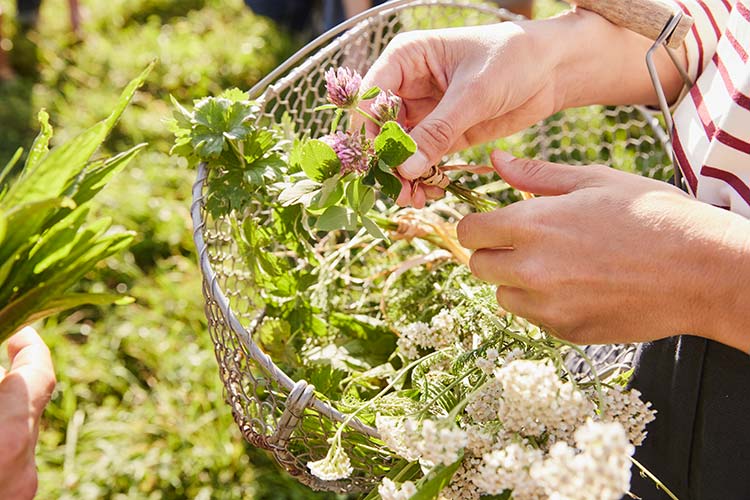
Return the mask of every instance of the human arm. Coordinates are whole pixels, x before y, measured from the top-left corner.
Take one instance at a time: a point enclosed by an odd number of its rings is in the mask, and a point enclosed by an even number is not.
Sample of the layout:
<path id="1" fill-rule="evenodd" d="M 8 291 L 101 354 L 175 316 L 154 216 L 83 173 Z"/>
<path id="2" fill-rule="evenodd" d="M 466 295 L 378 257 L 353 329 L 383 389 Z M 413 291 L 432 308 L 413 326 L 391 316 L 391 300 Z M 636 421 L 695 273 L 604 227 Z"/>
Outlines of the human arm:
<path id="1" fill-rule="evenodd" d="M 496 152 L 492 159 L 498 173 L 515 188 L 546 196 L 520 202 L 490 213 L 468 215 L 458 226 L 459 239 L 465 247 L 476 250 L 471 259 L 471 269 L 478 277 L 498 285 L 498 302 L 502 307 L 548 329 L 552 334 L 577 343 L 619 343 L 654 340 L 680 334 L 699 335 L 750 353 L 750 221 L 734 213 L 699 202 L 670 185 L 601 166 L 574 167 L 514 158 Z"/>
<path id="2" fill-rule="evenodd" d="M 8 340 L 8 354 L 12 364 L 8 372 L 0 366 L 0 451 L 0 498 L 4 499 L 25 500 L 33 498 L 37 489 L 37 474 L 34 454 L 39 431 L 39 421 L 46 405 L 49 401 L 56 382 L 49 350 L 36 332 L 30 328 L 25 328 Z"/>

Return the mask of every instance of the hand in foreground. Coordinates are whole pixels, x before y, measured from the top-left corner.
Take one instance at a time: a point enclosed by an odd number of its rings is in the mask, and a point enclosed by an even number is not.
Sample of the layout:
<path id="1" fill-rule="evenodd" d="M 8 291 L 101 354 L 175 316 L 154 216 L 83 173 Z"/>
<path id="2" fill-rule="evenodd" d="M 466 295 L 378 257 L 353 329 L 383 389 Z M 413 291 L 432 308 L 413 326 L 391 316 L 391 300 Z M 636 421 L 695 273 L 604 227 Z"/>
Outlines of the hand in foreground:
<path id="1" fill-rule="evenodd" d="M 33 498 L 37 489 L 37 473 L 35 461 L 35 450 L 39 429 L 39 420 L 53 392 L 56 382 L 49 350 L 37 333 L 32 328 L 26 327 L 8 340 L 8 352 L 11 364 L 8 372 L 0 366 L 0 499 L 24 500 Z"/>
<path id="2" fill-rule="evenodd" d="M 424 174 L 446 154 L 521 130 L 558 110 L 562 103 L 555 103 L 555 86 L 550 84 L 550 75 L 556 63 L 553 50 L 539 51 L 528 32 L 536 25 L 525 23 L 504 23 L 480 28 L 462 28 L 415 32 L 398 35 L 389 45 L 364 78 L 363 88 L 378 87 L 391 90 L 403 99 L 401 123 L 412 129 L 410 133 L 420 149 L 398 170 L 404 186 L 397 202 L 401 207 L 411 203 L 418 208 L 424 207 L 425 199 L 442 196 L 440 188 L 411 185 L 412 181 Z M 367 123 L 370 134 L 376 134 L 375 125 Z"/>
<path id="3" fill-rule="evenodd" d="M 684 333 L 707 337 L 748 352 L 750 348 L 750 292 L 746 286 L 750 279 L 750 221 L 736 214 L 697 201 L 668 184 L 601 166 L 575 167 L 515 158 L 499 151 L 493 155 L 493 165 L 502 178 L 518 189 L 544 195 L 487 213 L 467 215 L 458 226 L 458 238 L 465 247 L 476 250 L 469 263 L 475 276 L 498 285 L 497 300 L 505 310 L 526 318 L 562 338 L 581 344 L 647 341 Z"/>

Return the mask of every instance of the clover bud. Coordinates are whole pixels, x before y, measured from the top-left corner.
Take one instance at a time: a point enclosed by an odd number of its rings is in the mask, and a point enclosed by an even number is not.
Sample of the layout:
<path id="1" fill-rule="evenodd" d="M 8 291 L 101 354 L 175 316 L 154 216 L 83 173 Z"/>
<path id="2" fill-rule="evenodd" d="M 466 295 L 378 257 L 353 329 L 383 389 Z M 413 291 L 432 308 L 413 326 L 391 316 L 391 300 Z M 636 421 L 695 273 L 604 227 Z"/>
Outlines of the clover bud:
<path id="1" fill-rule="evenodd" d="M 360 74 L 348 68 L 330 68 L 325 74 L 326 85 L 329 102 L 341 108 L 348 108 L 358 104 L 360 89 L 362 82 L 362 78 Z"/>
<path id="2" fill-rule="evenodd" d="M 393 121 L 397 120 L 401 105 L 402 99 L 389 90 L 385 90 L 380 92 L 371 106 L 372 113 L 376 119 L 382 123 L 389 121 Z"/>

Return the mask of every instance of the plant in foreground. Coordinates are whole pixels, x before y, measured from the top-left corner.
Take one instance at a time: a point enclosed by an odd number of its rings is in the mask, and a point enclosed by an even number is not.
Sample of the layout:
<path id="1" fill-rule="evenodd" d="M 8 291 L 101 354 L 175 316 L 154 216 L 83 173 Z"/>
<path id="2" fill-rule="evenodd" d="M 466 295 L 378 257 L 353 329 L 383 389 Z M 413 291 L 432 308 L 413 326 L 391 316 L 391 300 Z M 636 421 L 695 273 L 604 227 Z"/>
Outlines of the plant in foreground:
<path id="1" fill-rule="evenodd" d="M 123 169 L 146 145 L 142 144 L 111 158 L 91 160 L 93 155 L 109 134 L 128 104 L 151 70 L 153 63 L 124 90 L 114 111 L 107 118 L 70 141 L 51 150 L 48 145 L 53 132 L 46 111 L 39 112 L 41 132 L 34 142 L 23 167 L 15 178 L 11 179 L 13 168 L 22 154 L 20 149 L 0 175 L 0 314 L 0 344 L 25 324 L 85 304 L 127 303 L 133 300 L 119 295 L 106 294 L 70 293 L 69 289 L 98 263 L 107 257 L 127 248 L 133 237 L 133 233 L 113 230 L 109 218 L 88 223 L 89 202 L 106 184 L 112 175 Z"/>

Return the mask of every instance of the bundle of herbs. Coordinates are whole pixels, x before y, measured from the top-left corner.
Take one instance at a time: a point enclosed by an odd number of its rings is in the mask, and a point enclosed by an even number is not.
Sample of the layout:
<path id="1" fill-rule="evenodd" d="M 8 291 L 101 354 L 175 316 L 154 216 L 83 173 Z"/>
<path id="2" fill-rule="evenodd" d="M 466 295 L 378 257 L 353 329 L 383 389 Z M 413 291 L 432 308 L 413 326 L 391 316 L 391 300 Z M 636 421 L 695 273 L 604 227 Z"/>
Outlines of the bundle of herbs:
<path id="1" fill-rule="evenodd" d="M 416 152 L 416 145 L 399 122 L 399 98 L 386 89 L 361 89 L 361 75 L 344 68 L 332 68 L 325 74 L 328 103 L 315 108 L 315 113 L 333 113 L 329 133 L 315 138 L 295 129 L 289 115 L 270 117 L 262 112 L 266 102 L 249 100 L 240 90 L 196 101 L 191 111 L 175 102 L 175 152 L 208 171 L 203 201 L 205 216 L 228 227 L 243 266 L 216 257 L 211 263 L 241 277 L 242 304 L 261 312 L 254 318 L 253 339 L 292 379 L 304 379 L 316 386 L 316 395 L 347 415 L 342 423 L 327 422 L 329 439 L 315 448 L 328 450 L 305 463 L 309 472 L 320 480 L 337 482 L 362 473 L 362 457 L 370 458 L 366 472 L 383 480 L 367 497 L 388 500 L 412 498 L 618 499 L 629 490 L 631 455 L 645 437 L 645 426 L 655 415 L 637 392 L 625 389 L 628 373 L 615 373 L 602 380 L 592 365 L 585 376 L 570 371 L 564 359 L 571 350 L 586 358 L 584 351 L 498 309 L 493 287 L 474 278 L 466 267 L 467 255 L 455 241 L 455 222 L 469 210 L 491 210 L 498 203 L 474 191 L 435 166 L 421 181 L 452 194 L 421 211 L 400 209 L 393 203 L 402 186 L 395 168 Z M 355 420 L 378 429 L 377 453 L 372 453 L 372 441 L 354 439 L 350 426 Z M 311 440 L 304 438 L 289 452 L 310 457 Z M 373 137 L 368 136 L 360 120 L 369 120 L 380 131 Z"/>

